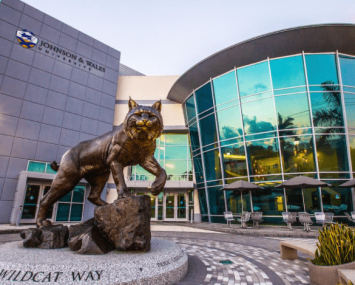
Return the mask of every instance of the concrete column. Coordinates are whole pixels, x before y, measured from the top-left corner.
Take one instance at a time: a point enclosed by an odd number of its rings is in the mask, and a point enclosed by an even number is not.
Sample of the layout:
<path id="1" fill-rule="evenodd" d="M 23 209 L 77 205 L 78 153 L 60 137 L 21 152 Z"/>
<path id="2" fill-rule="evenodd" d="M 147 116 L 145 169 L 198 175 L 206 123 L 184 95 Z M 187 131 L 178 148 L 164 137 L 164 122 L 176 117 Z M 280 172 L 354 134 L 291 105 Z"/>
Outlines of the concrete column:
<path id="1" fill-rule="evenodd" d="M 201 214 L 199 200 L 198 190 L 194 189 L 194 222 L 199 223 L 203 222 L 202 221 L 201 218 Z"/>

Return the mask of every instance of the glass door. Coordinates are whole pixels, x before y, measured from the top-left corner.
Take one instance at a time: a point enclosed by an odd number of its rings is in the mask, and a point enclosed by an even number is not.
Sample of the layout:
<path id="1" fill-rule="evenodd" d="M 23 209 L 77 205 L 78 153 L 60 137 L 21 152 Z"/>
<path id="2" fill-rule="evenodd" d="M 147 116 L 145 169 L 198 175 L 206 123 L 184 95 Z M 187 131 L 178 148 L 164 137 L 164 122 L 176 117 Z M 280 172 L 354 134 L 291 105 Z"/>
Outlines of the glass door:
<path id="1" fill-rule="evenodd" d="M 163 216 L 164 200 L 164 194 L 162 192 L 158 195 L 157 200 L 158 207 L 157 216 L 158 214 L 157 219 L 158 220 L 163 220 Z"/>
<path id="2" fill-rule="evenodd" d="M 149 193 L 148 195 L 150 196 L 151 204 L 151 220 L 153 221 L 157 221 L 157 210 L 156 203 L 157 205 L 157 200 L 156 196 L 153 195 Z"/>
<path id="3" fill-rule="evenodd" d="M 187 213 L 187 195 L 184 193 L 167 193 L 166 192 L 164 202 L 165 200 L 164 207 L 164 220 L 167 221 L 184 221 L 188 220 Z"/>
<path id="4" fill-rule="evenodd" d="M 176 218 L 176 208 L 175 201 L 176 203 L 176 198 L 174 193 L 166 193 L 165 196 L 165 215 L 164 220 L 170 221 L 168 220 L 174 221 Z"/>
<path id="5" fill-rule="evenodd" d="M 39 200 L 41 189 L 41 184 L 28 183 L 26 187 L 26 191 L 23 208 L 22 212 L 21 223 L 34 223 L 36 222 L 37 214 L 39 206 L 40 198 Z"/>
<path id="6" fill-rule="evenodd" d="M 40 203 L 40 201 L 43 197 L 50 189 L 50 185 L 43 183 L 28 183 L 26 187 L 26 193 L 24 203 L 21 220 L 20 223 L 35 223 L 36 221 Z M 47 219 L 53 221 L 53 212 L 54 204 L 48 209 Z"/>
<path id="7" fill-rule="evenodd" d="M 177 196 L 177 220 L 185 220 L 187 219 L 187 215 L 186 210 L 187 209 L 186 204 L 186 194 L 182 193 L 176 194 Z"/>
<path id="8" fill-rule="evenodd" d="M 53 212 L 54 207 L 56 204 L 52 205 L 51 205 L 48 211 L 46 219 L 52 221 L 53 223 L 53 214 L 54 210 Z M 42 198 L 49 190 L 50 188 L 50 185 L 44 185 L 43 192 Z"/>

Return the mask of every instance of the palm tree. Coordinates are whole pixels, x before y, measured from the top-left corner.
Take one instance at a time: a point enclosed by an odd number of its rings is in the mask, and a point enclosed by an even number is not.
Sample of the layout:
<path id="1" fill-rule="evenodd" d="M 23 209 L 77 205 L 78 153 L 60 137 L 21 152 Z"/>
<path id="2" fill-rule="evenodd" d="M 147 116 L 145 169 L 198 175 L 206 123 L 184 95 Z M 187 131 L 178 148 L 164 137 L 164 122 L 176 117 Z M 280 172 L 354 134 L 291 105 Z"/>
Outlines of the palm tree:
<path id="1" fill-rule="evenodd" d="M 278 127 L 280 131 L 280 144 L 282 155 L 283 155 L 284 161 L 287 165 L 284 166 L 287 168 L 289 167 L 288 163 L 290 159 L 293 155 L 293 144 L 289 141 L 285 141 L 285 138 L 281 136 L 291 135 L 295 135 L 297 133 L 293 130 L 289 130 L 294 128 L 294 123 L 293 125 L 294 118 L 290 117 L 289 116 L 284 119 L 280 113 L 278 113 Z"/>
<path id="2" fill-rule="evenodd" d="M 283 117 L 279 112 L 278 114 L 278 129 L 282 131 L 280 131 L 280 136 L 293 135 L 295 135 L 295 131 L 293 130 L 288 130 L 294 128 L 294 122 L 293 124 L 294 118 L 287 116 L 284 121 Z"/>
<path id="3" fill-rule="evenodd" d="M 340 131 L 335 128 L 328 128 L 333 126 L 343 126 L 344 124 L 343 119 L 343 115 L 341 101 L 341 96 L 339 91 L 339 87 L 334 85 L 334 82 L 330 81 L 326 81 L 322 83 L 322 87 L 324 91 L 322 94 L 323 98 L 327 105 L 326 107 L 320 106 L 316 108 L 312 105 L 313 111 L 314 112 L 313 119 L 314 126 L 323 126 L 327 128 L 322 129 L 322 133 L 330 134 L 335 133 Z"/>

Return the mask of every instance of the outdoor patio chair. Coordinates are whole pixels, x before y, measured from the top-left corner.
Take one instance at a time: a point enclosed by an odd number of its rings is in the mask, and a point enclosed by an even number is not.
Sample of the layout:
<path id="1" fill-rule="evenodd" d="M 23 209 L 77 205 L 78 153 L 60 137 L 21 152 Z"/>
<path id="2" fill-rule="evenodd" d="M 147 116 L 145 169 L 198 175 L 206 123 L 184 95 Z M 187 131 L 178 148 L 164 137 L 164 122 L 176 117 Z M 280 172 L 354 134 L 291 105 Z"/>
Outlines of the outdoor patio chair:
<path id="1" fill-rule="evenodd" d="M 334 213 L 330 212 L 326 212 L 325 215 L 325 224 L 329 224 L 334 223 L 333 221 Z"/>
<path id="2" fill-rule="evenodd" d="M 235 220 L 233 216 L 233 213 L 229 211 L 225 212 L 224 213 L 224 218 L 225 218 L 227 222 L 227 226 L 228 224 L 230 228 L 231 226 L 231 222 Z"/>
<path id="3" fill-rule="evenodd" d="M 252 212 L 251 215 L 251 219 L 253 222 L 253 226 L 254 228 L 258 228 L 259 227 L 259 223 L 261 223 L 263 221 L 262 218 L 263 213 L 261 212 Z"/>
<path id="4" fill-rule="evenodd" d="M 297 221 L 297 212 L 283 212 L 282 214 L 284 222 L 286 223 L 288 228 L 291 230 L 293 230 L 292 226 L 292 222 L 293 223 Z"/>
<path id="5" fill-rule="evenodd" d="M 344 212 L 348 220 L 354 223 L 355 223 L 355 212 L 351 212 L 351 216 L 346 212 Z"/>
<path id="6" fill-rule="evenodd" d="M 298 215 L 299 218 L 299 222 L 303 224 L 304 226 L 304 230 L 308 232 L 311 231 L 310 227 L 313 223 L 309 214 L 310 213 L 303 212 L 299 212 Z"/>
<path id="7" fill-rule="evenodd" d="M 325 213 L 321 212 L 316 212 L 314 213 L 315 215 L 316 223 L 319 224 L 321 224 L 323 227 L 325 223 Z"/>
<path id="8" fill-rule="evenodd" d="M 351 217 L 347 212 L 344 212 L 345 215 L 350 222 L 354 222 L 354 221 Z"/>
<path id="9" fill-rule="evenodd" d="M 241 223 L 241 228 L 246 228 L 247 226 L 247 224 L 246 224 L 250 219 L 250 217 L 251 213 L 249 212 L 244 212 L 241 214 L 241 218 L 236 220 L 239 220 L 237 221 Z"/>

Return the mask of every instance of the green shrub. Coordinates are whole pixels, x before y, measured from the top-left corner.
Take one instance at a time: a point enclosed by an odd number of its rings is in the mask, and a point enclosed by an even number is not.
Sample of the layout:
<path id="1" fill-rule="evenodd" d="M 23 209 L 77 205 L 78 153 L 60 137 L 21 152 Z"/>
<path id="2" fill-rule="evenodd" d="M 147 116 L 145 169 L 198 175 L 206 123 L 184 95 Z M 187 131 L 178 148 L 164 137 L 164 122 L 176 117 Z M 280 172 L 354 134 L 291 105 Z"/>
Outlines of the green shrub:
<path id="1" fill-rule="evenodd" d="M 317 249 L 315 253 L 315 258 L 311 262 L 316 265 L 324 266 L 337 265 L 343 264 L 355 261 L 355 231 L 351 228 L 347 227 L 342 224 L 333 224 L 325 227 L 319 230 L 319 236 L 317 245 Z"/>

